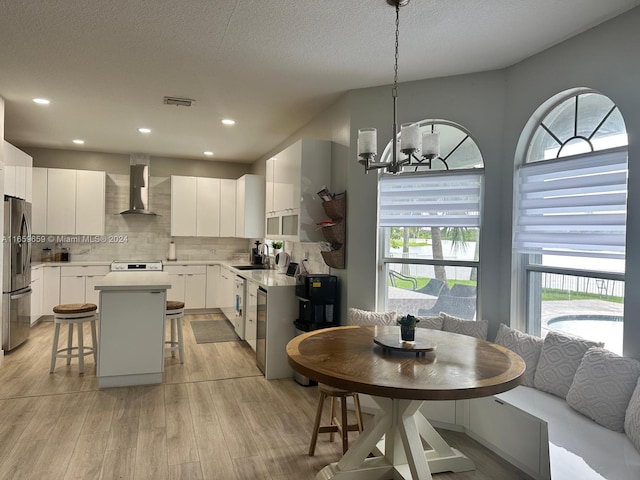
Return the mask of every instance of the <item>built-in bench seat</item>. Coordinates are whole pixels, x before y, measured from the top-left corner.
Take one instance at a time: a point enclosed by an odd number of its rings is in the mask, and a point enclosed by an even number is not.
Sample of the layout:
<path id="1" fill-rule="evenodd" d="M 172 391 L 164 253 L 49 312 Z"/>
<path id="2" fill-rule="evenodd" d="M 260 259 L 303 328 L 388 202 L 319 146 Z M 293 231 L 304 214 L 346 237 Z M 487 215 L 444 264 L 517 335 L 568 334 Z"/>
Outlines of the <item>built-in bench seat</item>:
<path id="1" fill-rule="evenodd" d="M 625 433 L 614 432 L 600 425 L 571 408 L 564 399 L 530 387 L 520 386 L 515 389 L 490 398 L 498 405 L 509 405 L 539 420 L 541 444 L 539 478 L 550 478 L 554 480 L 589 480 L 593 479 L 622 480 L 640 480 L 640 455 Z M 503 428 L 517 412 L 504 412 Z M 528 431 L 519 431 L 520 436 L 536 434 Z M 474 400 L 469 407 L 474 410 Z"/>

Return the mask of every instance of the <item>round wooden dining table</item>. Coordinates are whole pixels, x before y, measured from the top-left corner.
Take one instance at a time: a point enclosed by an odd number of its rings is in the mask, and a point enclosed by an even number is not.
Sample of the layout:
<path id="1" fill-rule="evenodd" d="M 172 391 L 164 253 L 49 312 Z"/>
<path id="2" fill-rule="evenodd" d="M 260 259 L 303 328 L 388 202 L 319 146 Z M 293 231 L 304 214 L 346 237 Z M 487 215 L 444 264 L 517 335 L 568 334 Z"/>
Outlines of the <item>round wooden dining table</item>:
<path id="1" fill-rule="evenodd" d="M 399 342 L 399 326 L 344 326 L 312 331 L 296 337 L 287 344 L 288 362 L 294 370 L 316 381 L 345 390 L 371 395 L 380 410 L 339 461 L 323 468 L 316 476 L 317 480 L 340 479 L 357 480 L 384 479 L 429 480 L 432 473 L 466 471 L 475 469 L 473 462 L 457 450 L 450 447 L 426 419 L 419 410 L 425 400 L 456 400 L 489 396 L 515 388 L 520 382 L 525 371 L 525 364 L 521 357 L 502 346 L 467 336 L 435 330 L 416 329 L 416 338 L 434 344 L 434 350 L 418 356 L 409 348 L 405 351 L 384 349 L 373 340 L 397 333 Z M 421 439 L 425 440 L 429 447 L 426 451 Z"/>

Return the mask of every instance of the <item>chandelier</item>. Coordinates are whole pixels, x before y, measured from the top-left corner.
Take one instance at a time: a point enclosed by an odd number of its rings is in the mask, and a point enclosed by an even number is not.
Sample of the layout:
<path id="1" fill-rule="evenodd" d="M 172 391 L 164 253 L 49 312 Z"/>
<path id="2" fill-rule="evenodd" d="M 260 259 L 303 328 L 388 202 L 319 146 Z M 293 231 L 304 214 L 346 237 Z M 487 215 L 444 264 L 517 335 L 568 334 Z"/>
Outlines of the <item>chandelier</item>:
<path id="1" fill-rule="evenodd" d="M 420 125 L 416 123 L 406 123 L 401 125 L 399 146 L 397 140 L 398 133 L 397 122 L 397 95 L 399 47 L 399 17 L 400 7 L 406 6 L 410 0 L 387 0 L 388 4 L 396 8 L 394 81 L 392 90 L 393 106 L 393 142 L 391 150 L 392 158 L 387 162 L 376 162 L 377 148 L 377 132 L 375 128 L 365 128 L 359 129 L 358 134 L 357 146 L 358 162 L 364 166 L 366 171 L 385 168 L 389 173 L 397 174 L 406 166 L 410 165 L 431 167 L 431 162 L 439 153 L 439 135 L 433 128 L 420 134 Z M 402 159 L 398 159 L 398 148 L 406 156 Z"/>

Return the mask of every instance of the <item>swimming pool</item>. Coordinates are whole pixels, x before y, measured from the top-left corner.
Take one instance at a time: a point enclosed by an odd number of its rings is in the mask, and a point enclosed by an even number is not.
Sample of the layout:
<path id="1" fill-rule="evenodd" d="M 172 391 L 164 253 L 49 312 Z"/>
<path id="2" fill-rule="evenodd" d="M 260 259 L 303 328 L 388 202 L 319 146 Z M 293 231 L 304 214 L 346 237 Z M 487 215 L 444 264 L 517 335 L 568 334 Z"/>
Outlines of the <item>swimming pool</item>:
<path id="1" fill-rule="evenodd" d="M 622 355 L 623 321 L 623 317 L 614 315 L 601 315 L 575 314 L 573 315 L 565 315 L 554 317 L 547 322 L 548 327 L 553 330 L 558 330 L 572 335 L 576 335 L 589 340 L 603 342 L 606 349 Z"/>

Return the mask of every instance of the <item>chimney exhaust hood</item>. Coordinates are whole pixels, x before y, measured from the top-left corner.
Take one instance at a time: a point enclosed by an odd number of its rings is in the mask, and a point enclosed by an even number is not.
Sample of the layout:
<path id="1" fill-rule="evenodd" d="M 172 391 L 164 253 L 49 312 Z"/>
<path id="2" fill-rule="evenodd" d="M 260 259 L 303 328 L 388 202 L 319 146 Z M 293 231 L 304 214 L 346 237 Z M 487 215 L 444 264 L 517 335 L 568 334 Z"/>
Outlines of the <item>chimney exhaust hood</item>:
<path id="1" fill-rule="evenodd" d="M 157 214 L 149 210 L 149 166 L 144 164 L 130 164 L 130 181 L 129 204 L 129 209 L 121 212 L 121 215 L 149 215 L 154 216 Z"/>

